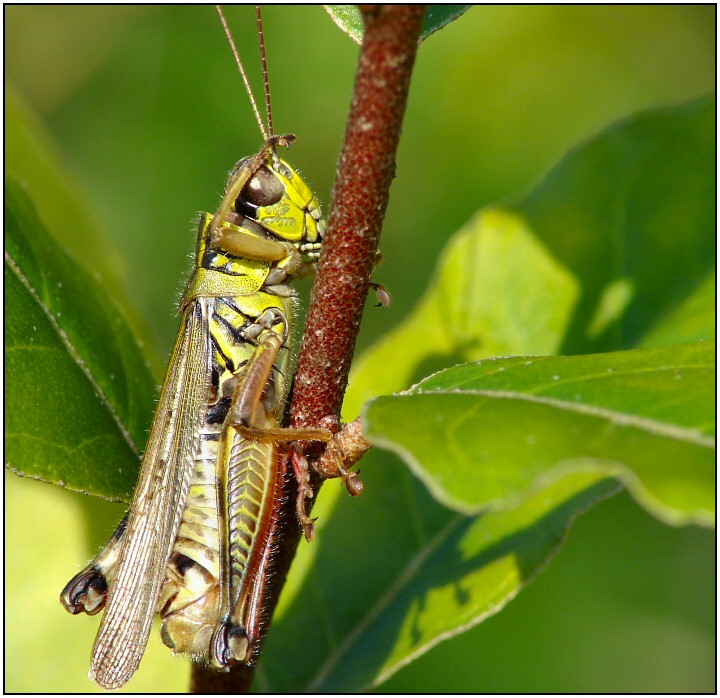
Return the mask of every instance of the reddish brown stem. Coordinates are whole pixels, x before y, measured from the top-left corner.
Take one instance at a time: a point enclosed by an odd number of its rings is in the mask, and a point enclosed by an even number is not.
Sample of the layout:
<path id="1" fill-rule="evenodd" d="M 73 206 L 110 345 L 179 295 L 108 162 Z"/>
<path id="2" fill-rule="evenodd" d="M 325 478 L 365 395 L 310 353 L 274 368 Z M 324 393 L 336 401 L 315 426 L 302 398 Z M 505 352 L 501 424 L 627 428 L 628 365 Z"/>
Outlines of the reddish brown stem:
<path id="1" fill-rule="evenodd" d="M 291 425 L 296 426 L 322 425 L 332 429 L 329 418 L 337 423 L 377 250 L 383 217 L 388 203 L 390 185 L 395 172 L 395 159 L 419 34 L 425 10 L 423 6 L 371 5 L 362 8 L 366 28 L 359 61 L 349 118 L 329 215 L 327 236 L 319 266 L 294 383 Z"/>
<path id="2" fill-rule="evenodd" d="M 239 666 L 227 673 L 218 672 L 200 663 L 193 663 L 192 668 L 189 692 L 194 694 L 229 695 L 248 693 L 253 680 L 254 672 L 253 668 L 243 666 Z"/>
<path id="3" fill-rule="evenodd" d="M 341 406 L 378 246 L 382 222 L 389 198 L 389 188 L 395 173 L 395 159 L 425 7 L 421 5 L 361 5 L 365 27 L 348 122 L 328 219 L 328 229 L 313 291 L 296 372 L 290 413 L 292 426 L 322 426 L 337 432 Z M 274 560 L 273 583 L 266 600 L 269 617 L 274 609 L 301 535 L 295 512 L 295 496 L 289 496 L 282 515 L 278 549 Z M 198 693 L 241 693 L 250 691 L 253 670 L 241 667 L 227 674 L 218 674 L 194 665 L 191 689 Z M 316 491 L 320 484 L 317 479 L 313 484 Z M 289 481 L 288 492 L 295 486 Z"/>

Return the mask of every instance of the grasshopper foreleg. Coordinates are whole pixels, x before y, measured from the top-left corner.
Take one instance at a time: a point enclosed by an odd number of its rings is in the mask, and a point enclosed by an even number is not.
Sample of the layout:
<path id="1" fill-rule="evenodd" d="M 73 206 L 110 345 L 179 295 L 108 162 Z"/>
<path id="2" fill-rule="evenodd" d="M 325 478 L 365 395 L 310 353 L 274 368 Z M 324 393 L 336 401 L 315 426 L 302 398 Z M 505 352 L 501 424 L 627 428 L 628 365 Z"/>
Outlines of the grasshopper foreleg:
<path id="1" fill-rule="evenodd" d="M 310 481 L 310 476 L 308 460 L 297 446 L 293 445 L 291 449 L 291 460 L 298 485 L 296 504 L 296 514 L 302 526 L 305 539 L 309 542 L 313 539 L 315 530 L 314 521 L 317 520 L 308 516 L 305 509 L 305 503 L 307 499 L 313 498 L 314 494 Z"/>

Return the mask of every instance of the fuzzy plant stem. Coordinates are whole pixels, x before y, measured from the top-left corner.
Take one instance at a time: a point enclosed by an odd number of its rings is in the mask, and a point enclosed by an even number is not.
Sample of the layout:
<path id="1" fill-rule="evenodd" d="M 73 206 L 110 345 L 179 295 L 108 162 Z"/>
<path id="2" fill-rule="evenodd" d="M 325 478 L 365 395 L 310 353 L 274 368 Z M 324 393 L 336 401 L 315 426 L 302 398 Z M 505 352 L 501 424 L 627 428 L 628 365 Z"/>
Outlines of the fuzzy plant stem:
<path id="1" fill-rule="evenodd" d="M 365 26 L 349 116 L 328 218 L 328 228 L 313 290 L 295 376 L 290 413 L 292 427 L 324 427 L 336 432 L 340 427 L 339 416 L 377 250 L 391 182 L 395 174 L 395 160 L 416 52 L 425 12 L 424 5 L 360 5 Z M 271 588 L 267 599 L 269 616 L 274 610 L 301 535 L 295 513 L 294 479 L 289 478 L 287 501 L 282 514 Z M 195 693 L 232 694 L 249 692 L 254 669 L 240 666 L 225 675 L 194 664 L 190 690 Z M 313 483 L 316 492 L 320 483 L 316 477 Z M 299 646 L 297 658 L 301 658 L 303 650 Z"/>

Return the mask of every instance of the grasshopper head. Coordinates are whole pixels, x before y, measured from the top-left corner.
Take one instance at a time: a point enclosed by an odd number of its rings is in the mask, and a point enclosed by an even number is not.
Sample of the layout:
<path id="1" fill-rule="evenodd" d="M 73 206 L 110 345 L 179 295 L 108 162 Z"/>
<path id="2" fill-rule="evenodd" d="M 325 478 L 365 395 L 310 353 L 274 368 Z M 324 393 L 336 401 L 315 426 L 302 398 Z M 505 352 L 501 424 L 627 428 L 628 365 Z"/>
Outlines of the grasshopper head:
<path id="1" fill-rule="evenodd" d="M 254 172 L 233 203 L 231 210 L 236 213 L 257 223 L 269 237 L 294 243 L 303 256 L 311 260 L 318 257 L 325 228 L 318 200 L 310 188 L 291 166 L 272 152 L 267 152 L 266 162 Z M 251 157 L 238 162 L 229 178 L 228 185 L 252 162 Z"/>

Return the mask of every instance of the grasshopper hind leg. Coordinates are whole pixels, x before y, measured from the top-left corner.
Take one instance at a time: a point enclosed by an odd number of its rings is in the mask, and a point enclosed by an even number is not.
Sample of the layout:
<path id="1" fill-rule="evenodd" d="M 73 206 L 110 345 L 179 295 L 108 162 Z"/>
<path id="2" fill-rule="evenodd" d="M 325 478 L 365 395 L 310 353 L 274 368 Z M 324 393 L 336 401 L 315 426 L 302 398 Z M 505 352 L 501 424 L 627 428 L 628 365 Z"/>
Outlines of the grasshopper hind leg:
<path id="1" fill-rule="evenodd" d="M 84 612 L 89 615 L 94 615 L 104 608 L 108 590 L 108 581 L 104 574 L 93 565 L 89 565 L 69 581 L 60 595 L 61 603 L 68 612 L 74 615 Z"/>
<path id="2" fill-rule="evenodd" d="M 216 668 L 227 670 L 234 665 L 243 664 L 251 667 L 254 663 L 250 639 L 243 626 L 226 621 L 222 621 L 215 632 L 210 649 L 211 653 L 211 662 Z"/>
<path id="3" fill-rule="evenodd" d="M 70 613 L 74 615 L 84 612 L 89 615 L 94 615 L 105 607 L 109 585 L 114 577 L 121 542 L 125 533 L 128 516 L 127 513 L 111 536 L 108 542 L 97 556 L 82 570 L 71 579 L 60 594 L 60 600 L 65 609 Z"/>

